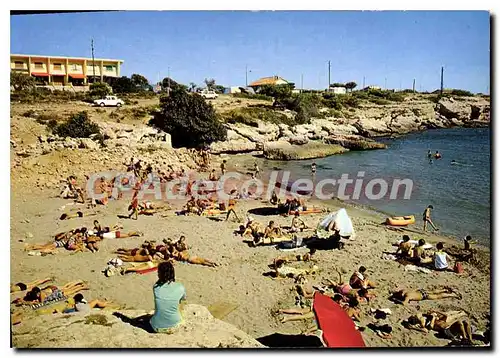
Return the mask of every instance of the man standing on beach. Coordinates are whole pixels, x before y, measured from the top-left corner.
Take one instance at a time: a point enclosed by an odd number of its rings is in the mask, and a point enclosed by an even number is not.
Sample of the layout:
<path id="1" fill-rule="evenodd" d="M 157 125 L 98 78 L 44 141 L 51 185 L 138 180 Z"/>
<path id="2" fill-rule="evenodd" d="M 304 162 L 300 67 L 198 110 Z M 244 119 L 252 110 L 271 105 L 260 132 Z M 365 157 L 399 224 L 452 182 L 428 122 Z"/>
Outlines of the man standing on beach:
<path id="1" fill-rule="evenodd" d="M 255 178 L 260 177 L 260 168 L 259 168 L 257 163 L 254 163 L 254 174 Z"/>
<path id="2" fill-rule="evenodd" d="M 314 161 L 311 165 L 311 170 L 312 176 L 315 176 L 316 172 L 316 164 Z"/>
<path id="3" fill-rule="evenodd" d="M 438 231 L 440 229 L 436 228 L 431 219 L 431 211 L 433 208 L 432 204 L 431 206 L 430 204 L 425 210 L 423 214 L 423 220 L 424 222 L 423 227 L 423 231 L 425 232 L 427 227 L 427 223 L 429 223 L 435 231 Z"/>
<path id="4" fill-rule="evenodd" d="M 223 160 L 220 166 L 221 170 L 221 174 L 222 176 L 225 175 L 226 171 L 226 160 Z"/>

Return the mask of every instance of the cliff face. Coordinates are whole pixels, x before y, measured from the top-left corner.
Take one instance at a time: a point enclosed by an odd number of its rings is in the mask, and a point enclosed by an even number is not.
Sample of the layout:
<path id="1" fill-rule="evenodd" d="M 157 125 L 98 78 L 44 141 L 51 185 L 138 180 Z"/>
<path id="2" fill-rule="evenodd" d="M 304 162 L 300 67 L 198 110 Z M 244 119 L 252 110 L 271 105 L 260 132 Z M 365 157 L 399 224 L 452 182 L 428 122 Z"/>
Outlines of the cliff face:
<path id="1" fill-rule="evenodd" d="M 184 307 L 183 314 L 185 322 L 178 330 L 171 334 L 160 334 L 148 333 L 143 329 L 135 326 L 114 315 L 109 311 L 96 311 L 89 315 L 83 316 L 77 313 L 64 315 L 60 314 L 38 316 L 13 327 L 12 331 L 13 347 L 18 348 L 263 348 L 264 346 L 242 331 L 227 323 L 214 318 L 204 306 L 191 304 Z M 146 314 L 146 311 L 125 310 L 119 312 L 124 316 L 131 319 Z"/>
<path id="2" fill-rule="evenodd" d="M 351 150 L 379 149 L 385 147 L 369 139 L 384 136 L 401 135 L 417 131 L 436 128 L 488 126 L 489 122 L 490 103 L 486 98 L 478 97 L 443 98 L 436 103 L 424 96 L 410 96 L 402 102 L 395 102 L 385 105 L 379 105 L 364 101 L 358 108 L 351 108 L 335 117 L 320 118 L 313 118 L 310 124 L 304 124 L 293 126 L 269 123 L 256 119 L 257 126 L 250 126 L 240 123 L 226 124 L 228 131 L 228 141 L 213 143 L 211 147 L 213 153 L 246 152 L 261 150 L 264 145 L 270 142 L 282 143 L 287 142 L 296 146 L 307 144 L 311 141 L 319 141 L 325 143 L 337 144 Z"/>

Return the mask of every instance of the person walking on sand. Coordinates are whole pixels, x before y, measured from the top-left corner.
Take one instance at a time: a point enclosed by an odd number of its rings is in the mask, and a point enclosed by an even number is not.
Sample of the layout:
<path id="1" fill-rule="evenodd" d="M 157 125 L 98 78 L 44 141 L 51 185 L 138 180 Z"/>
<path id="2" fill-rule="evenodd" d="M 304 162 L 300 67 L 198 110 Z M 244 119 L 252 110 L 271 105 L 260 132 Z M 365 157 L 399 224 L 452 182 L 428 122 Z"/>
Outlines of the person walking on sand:
<path id="1" fill-rule="evenodd" d="M 254 176 L 255 178 L 260 177 L 260 168 L 259 168 L 257 163 L 254 163 Z"/>
<path id="2" fill-rule="evenodd" d="M 438 230 L 440 229 L 436 228 L 431 219 L 431 210 L 433 210 L 433 206 L 431 205 L 429 205 L 425 210 L 423 214 L 423 219 L 424 223 L 423 226 L 423 231 L 426 232 L 427 227 L 427 223 L 429 223 L 435 231 L 440 231 Z"/>
<path id="3" fill-rule="evenodd" d="M 221 172 L 222 177 L 224 174 L 225 176 L 226 170 L 226 160 L 223 160 L 220 166 Z"/>

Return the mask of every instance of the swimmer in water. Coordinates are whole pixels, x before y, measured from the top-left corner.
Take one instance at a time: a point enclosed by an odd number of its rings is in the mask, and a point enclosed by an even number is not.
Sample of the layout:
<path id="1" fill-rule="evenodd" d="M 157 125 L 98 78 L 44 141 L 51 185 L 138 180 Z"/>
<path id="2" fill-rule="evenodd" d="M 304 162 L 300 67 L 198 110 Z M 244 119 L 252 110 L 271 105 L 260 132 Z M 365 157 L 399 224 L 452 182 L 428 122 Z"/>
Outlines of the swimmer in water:
<path id="1" fill-rule="evenodd" d="M 432 153 L 430 149 L 429 149 L 427 153 L 428 160 L 429 159 L 433 158 L 432 157 Z"/>

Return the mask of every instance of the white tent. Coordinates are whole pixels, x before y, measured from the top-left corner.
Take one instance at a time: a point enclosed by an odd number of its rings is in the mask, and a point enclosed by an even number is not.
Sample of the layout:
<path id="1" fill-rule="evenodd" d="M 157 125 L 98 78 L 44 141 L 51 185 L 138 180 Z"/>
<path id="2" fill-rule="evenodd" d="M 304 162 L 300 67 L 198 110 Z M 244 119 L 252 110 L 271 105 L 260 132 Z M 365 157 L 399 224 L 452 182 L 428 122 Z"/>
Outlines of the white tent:
<path id="1" fill-rule="evenodd" d="M 348 237 L 352 239 L 356 238 L 352 222 L 345 209 L 341 208 L 336 212 L 331 213 L 326 216 L 319 224 L 316 231 L 316 235 L 320 238 L 326 238 L 332 235 L 328 230 L 328 228 L 332 222 L 335 222 L 335 225 L 339 231 L 340 237 Z"/>

